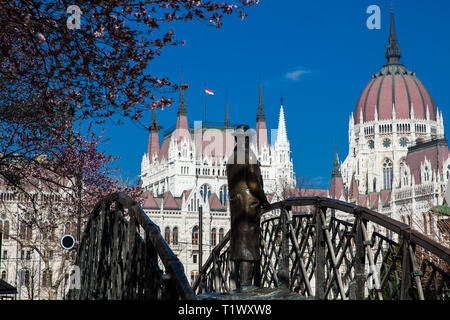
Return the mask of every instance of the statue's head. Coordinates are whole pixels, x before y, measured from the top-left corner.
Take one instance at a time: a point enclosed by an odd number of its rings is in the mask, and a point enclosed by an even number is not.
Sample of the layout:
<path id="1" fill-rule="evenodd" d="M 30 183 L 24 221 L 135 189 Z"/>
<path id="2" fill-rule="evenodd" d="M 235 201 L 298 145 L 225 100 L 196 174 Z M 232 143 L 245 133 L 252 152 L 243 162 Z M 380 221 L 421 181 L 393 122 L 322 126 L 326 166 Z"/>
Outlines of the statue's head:
<path id="1" fill-rule="evenodd" d="M 236 144 L 239 140 L 240 143 L 241 141 L 243 142 L 245 141 L 246 144 L 249 144 L 251 134 L 252 136 L 253 134 L 251 131 L 249 126 L 245 124 L 241 124 L 237 126 L 234 133 L 233 134 L 235 138 L 235 140 Z M 245 136 L 245 140 L 241 140 L 238 138 L 241 136 Z"/>
<path id="2" fill-rule="evenodd" d="M 236 129 L 237 130 L 241 130 L 245 132 L 246 131 L 250 129 L 251 128 L 247 125 L 245 124 L 241 124 L 237 126 Z"/>

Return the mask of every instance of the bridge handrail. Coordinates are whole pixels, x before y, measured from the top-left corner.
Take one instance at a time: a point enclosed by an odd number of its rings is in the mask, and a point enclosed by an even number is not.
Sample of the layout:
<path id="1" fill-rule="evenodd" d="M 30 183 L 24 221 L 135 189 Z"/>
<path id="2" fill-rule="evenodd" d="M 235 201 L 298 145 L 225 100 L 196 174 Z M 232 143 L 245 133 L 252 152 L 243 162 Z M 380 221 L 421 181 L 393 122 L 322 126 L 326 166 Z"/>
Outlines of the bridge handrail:
<path id="1" fill-rule="evenodd" d="M 165 270 L 176 290 L 179 297 L 184 300 L 196 300 L 197 298 L 188 281 L 184 272 L 184 268 L 182 264 L 164 239 L 160 232 L 160 228 L 150 219 L 139 204 L 134 200 L 124 193 L 118 192 L 109 195 L 101 199 L 95 206 L 93 210 L 86 226 L 86 230 L 89 230 L 95 218 L 102 213 L 104 208 L 115 202 L 121 207 L 119 211 L 125 212 L 125 207 L 128 211 L 127 214 L 130 218 L 130 222 L 133 218 L 137 223 L 136 227 L 141 226 L 146 235 L 145 241 L 150 241 L 165 268 Z M 83 237 L 79 247 L 81 249 L 85 245 L 86 237 Z M 125 217 L 121 216 L 118 218 L 122 219 Z M 79 257 L 77 256 L 77 264 Z M 128 260 L 128 264 L 132 263 Z"/>
<path id="2" fill-rule="evenodd" d="M 410 259 L 414 262 L 414 253 L 412 246 L 416 244 L 448 263 L 450 263 L 450 248 L 446 247 L 415 230 L 412 230 L 410 226 L 385 215 L 367 208 L 351 203 L 329 198 L 316 196 L 310 196 L 308 197 L 292 197 L 287 199 L 270 205 L 270 207 L 263 211 L 262 214 L 277 210 L 281 212 L 285 212 L 292 209 L 292 207 L 307 206 L 313 206 L 320 211 L 326 212 L 323 209 L 335 209 L 353 215 L 356 221 L 369 221 L 395 233 L 405 240 L 401 245 L 403 249 L 402 259 Z M 229 241 L 230 232 L 228 232 L 221 242 L 212 250 L 211 254 L 201 269 L 200 274 L 194 283 L 193 289 L 196 293 L 202 281 L 202 278 L 206 276 L 213 263 L 216 264 L 217 258 Z M 312 217 L 312 214 L 303 214 L 294 213 L 292 217 Z M 268 217 L 262 224 L 271 222 L 281 217 Z M 414 265 L 414 277 L 418 282 L 419 270 Z M 357 280 L 358 284 L 358 297 L 362 296 L 360 284 L 362 280 Z M 286 232 L 293 238 L 293 231 L 292 226 Z M 421 287 L 419 295 L 423 300 L 423 293 Z M 360 246 L 359 252 L 365 252 Z M 343 221 L 338 222 L 342 224 L 349 224 Z M 369 240 L 363 242 L 364 247 Z M 378 297 L 382 294 L 378 291 Z M 298 251 L 298 244 L 295 245 Z M 332 262 L 336 264 L 337 260 Z M 372 253 L 369 255 L 373 258 Z M 373 265 L 373 261 L 369 262 Z M 327 238 L 328 242 L 331 239 Z M 386 281 L 386 278 L 381 280 Z M 360 240 L 362 242 L 360 235 Z"/>
<path id="3" fill-rule="evenodd" d="M 375 223 L 398 234 L 400 234 L 414 243 L 419 245 L 449 263 L 450 263 L 450 249 L 431 239 L 407 225 L 399 221 L 385 215 L 364 207 L 334 199 L 322 197 L 314 196 L 312 197 L 292 197 L 282 201 L 272 204 L 264 213 L 278 209 L 295 206 L 304 206 L 311 205 L 333 209 L 360 216 L 362 218 Z"/>

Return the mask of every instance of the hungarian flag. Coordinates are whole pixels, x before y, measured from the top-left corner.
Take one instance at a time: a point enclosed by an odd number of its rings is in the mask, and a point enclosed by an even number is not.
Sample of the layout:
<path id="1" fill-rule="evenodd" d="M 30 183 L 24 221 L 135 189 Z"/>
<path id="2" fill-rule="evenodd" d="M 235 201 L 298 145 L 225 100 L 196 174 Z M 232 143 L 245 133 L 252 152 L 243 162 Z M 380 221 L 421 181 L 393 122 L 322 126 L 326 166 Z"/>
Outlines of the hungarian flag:
<path id="1" fill-rule="evenodd" d="M 206 88 L 205 89 L 205 94 L 210 95 L 212 95 L 213 97 L 214 93 L 213 91 Z"/>

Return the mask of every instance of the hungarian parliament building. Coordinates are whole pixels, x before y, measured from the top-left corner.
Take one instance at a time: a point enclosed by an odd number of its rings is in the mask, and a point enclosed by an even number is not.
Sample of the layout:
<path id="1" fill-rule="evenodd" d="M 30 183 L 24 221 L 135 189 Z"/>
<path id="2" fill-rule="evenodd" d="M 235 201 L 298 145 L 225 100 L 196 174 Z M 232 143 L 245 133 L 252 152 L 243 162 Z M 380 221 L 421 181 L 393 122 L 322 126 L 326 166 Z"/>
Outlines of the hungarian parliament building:
<path id="1" fill-rule="evenodd" d="M 354 111 L 350 114 L 348 131 L 349 145 L 347 158 L 341 163 L 336 150 L 334 160 L 330 159 L 331 177 L 329 190 L 297 188 L 287 131 L 282 99 L 279 113 L 278 128 L 272 131 L 270 144 L 260 84 L 255 127 L 251 147 L 260 162 L 265 191 L 270 202 L 280 201 L 285 196 L 317 196 L 328 197 L 361 205 L 400 221 L 438 241 L 441 236 L 438 219 L 429 209 L 443 204 L 450 168 L 449 149 L 444 135 L 443 114 L 437 107 L 430 93 L 414 72 L 404 66 L 400 60 L 401 52 L 396 34 L 393 13 L 391 13 L 391 24 L 388 42 L 385 52 L 386 61 L 378 73 L 373 74 L 358 99 Z M 214 246 L 218 244 L 230 228 L 226 167 L 226 162 L 232 153 L 234 146 L 233 129 L 230 125 L 227 104 L 225 108 L 223 125 L 214 125 L 203 124 L 189 127 L 184 91 L 181 90 L 175 129 L 166 131 L 160 144 L 159 128 L 155 114 L 153 110 L 147 148 L 141 162 L 141 177 L 145 191 L 144 209 L 149 216 L 160 228 L 166 240 L 185 267 L 186 276 L 192 281 L 198 276 L 199 246 L 199 207 L 202 211 L 202 262 L 206 260 Z"/>
<path id="2" fill-rule="evenodd" d="M 147 149 L 142 159 L 141 176 L 145 199 L 142 207 L 152 220 L 159 226 L 167 241 L 185 267 L 186 275 L 193 281 L 198 274 L 199 244 L 199 208 L 202 207 L 203 234 L 203 258 L 207 258 L 214 246 L 219 243 L 230 228 L 230 215 L 228 203 L 226 164 L 233 151 L 235 143 L 233 134 L 234 128 L 230 126 L 227 103 L 225 107 L 223 124 L 217 125 L 202 124 L 198 127 L 189 127 L 184 91 L 181 90 L 175 129 L 166 132 L 160 145 L 159 128 L 155 114 L 153 110 Z M 272 143 L 269 143 L 269 135 L 262 98 L 262 90 L 260 83 L 259 102 L 256 112 L 256 124 L 253 134 L 251 148 L 259 160 L 264 183 L 264 189 L 270 199 L 281 199 L 283 190 L 294 190 L 296 185 L 296 178 L 294 173 L 289 141 L 287 135 L 283 105 L 281 100 L 278 128 L 271 131 Z"/>

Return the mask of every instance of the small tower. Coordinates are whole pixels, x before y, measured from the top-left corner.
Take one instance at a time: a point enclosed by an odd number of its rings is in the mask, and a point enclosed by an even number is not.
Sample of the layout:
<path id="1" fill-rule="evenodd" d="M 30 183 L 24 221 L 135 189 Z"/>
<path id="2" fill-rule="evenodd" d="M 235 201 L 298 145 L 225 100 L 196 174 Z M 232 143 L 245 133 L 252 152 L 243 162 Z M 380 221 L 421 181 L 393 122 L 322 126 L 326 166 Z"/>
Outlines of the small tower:
<path id="1" fill-rule="evenodd" d="M 224 126 L 226 127 L 230 127 L 229 119 L 228 106 L 228 100 L 226 99 L 225 113 L 225 117 Z"/>
<path id="2" fill-rule="evenodd" d="M 180 89 L 180 97 L 179 106 L 177 114 L 177 119 L 175 132 L 174 136 L 175 140 L 179 142 L 183 139 L 186 141 L 190 141 L 191 137 L 189 131 L 188 121 L 187 116 L 186 102 L 185 101 L 183 76 L 182 74 Z"/>
<path id="3" fill-rule="evenodd" d="M 289 147 L 289 141 L 288 143 L 286 128 L 284 111 L 283 104 L 283 98 L 281 97 L 280 101 L 281 101 L 279 117 L 278 131 L 276 144 Z"/>
<path id="4" fill-rule="evenodd" d="M 183 74 L 181 78 L 180 93 L 180 97 L 179 106 L 177 114 L 177 118 L 176 129 L 183 129 L 188 130 L 187 112 L 185 100 L 184 90 L 183 85 L 184 85 L 183 78 Z"/>
<path id="5" fill-rule="evenodd" d="M 330 197 L 338 200 L 345 199 L 346 199 L 345 188 L 344 189 L 343 179 L 340 171 L 339 164 L 339 159 L 337 151 L 337 147 L 335 145 L 335 152 L 334 163 L 331 176 L 329 193 Z"/>
<path id="6" fill-rule="evenodd" d="M 158 155 L 160 148 L 159 136 L 158 132 L 162 127 L 157 124 L 156 115 L 156 111 L 154 108 L 152 111 L 152 118 L 150 127 L 148 127 L 149 131 L 149 136 L 148 140 L 147 153 L 148 158 L 151 162 L 155 155 Z"/>
<path id="7" fill-rule="evenodd" d="M 393 9 L 391 9 L 390 33 L 388 40 L 388 44 L 386 48 L 386 57 L 388 61 L 387 64 L 390 65 L 400 64 L 399 60 L 401 56 L 401 52 L 396 35 L 395 29 L 394 14 Z"/>
<path id="8" fill-rule="evenodd" d="M 295 186 L 295 179 L 293 174 L 293 170 L 292 161 L 290 157 L 290 144 L 287 138 L 287 134 L 283 104 L 283 100 L 281 97 L 281 103 L 280 110 L 278 127 L 277 132 L 277 137 L 274 148 L 275 154 L 274 160 L 278 168 L 277 177 L 281 177 L 284 185 Z"/>
<path id="9" fill-rule="evenodd" d="M 358 201 L 359 192 L 358 187 L 358 183 L 355 177 L 355 174 L 353 173 L 351 182 L 350 187 L 348 193 L 348 197 L 350 202 L 355 203 Z"/>
<path id="10" fill-rule="evenodd" d="M 259 152 L 261 152 L 262 148 L 269 145 L 268 138 L 267 126 L 266 122 L 265 115 L 262 98 L 262 85 L 260 80 L 259 93 L 259 100 L 256 119 L 256 124 L 255 128 L 256 134 L 256 143 L 258 151 Z"/>

